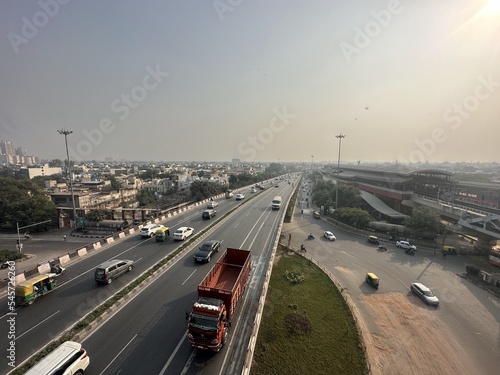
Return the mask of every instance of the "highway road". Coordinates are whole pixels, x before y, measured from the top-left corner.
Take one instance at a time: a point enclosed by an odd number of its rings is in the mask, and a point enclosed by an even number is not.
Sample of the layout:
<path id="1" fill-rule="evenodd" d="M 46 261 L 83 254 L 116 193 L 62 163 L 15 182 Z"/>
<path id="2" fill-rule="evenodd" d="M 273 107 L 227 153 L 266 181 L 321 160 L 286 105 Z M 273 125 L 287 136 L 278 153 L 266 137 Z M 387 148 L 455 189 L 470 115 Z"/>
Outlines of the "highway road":
<path id="1" fill-rule="evenodd" d="M 314 219 L 308 210 L 304 215 L 296 214 L 293 222 L 284 226 L 285 234 L 292 233 L 292 245 L 298 248 L 303 242 L 307 249 L 307 254 L 328 270 L 347 290 L 353 301 L 368 332 L 368 337 L 373 346 L 374 351 L 369 351 L 374 359 L 373 368 L 383 374 L 412 373 L 496 374 L 500 365 L 500 302 L 498 298 L 456 275 L 465 271 L 466 257 L 459 256 L 443 258 L 423 249 L 418 250 L 415 256 L 406 255 L 403 250 L 389 243 L 387 252 L 378 252 L 376 245 L 369 244 L 364 237 L 342 231 L 322 221 Z M 420 282 L 431 288 L 441 300 L 438 309 L 426 305 L 408 290 L 412 282 Z M 364 282 L 366 272 L 374 272 L 381 280 L 379 289 L 375 290 Z M 332 230 L 338 239 L 332 242 L 321 237 L 324 230 Z M 316 234 L 316 239 L 309 241 L 305 239 L 309 232 Z"/>
<path id="2" fill-rule="evenodd" d="M 219 239 L 222 243 L 222 249 L 229 247 L 248 249 L 252 251 L 252 270 L 249 283 L 238 308 L 229 333 L 228 342 L 219 354 L 205 352 L 193 349 L 187 341 L 186 332 L 185 312 L 189 311 L 196 297 L 197 286 L 220 256 L 222 251 L 207 264 L 195 264 L 193 258 L 195 248 L 189 251 L 163 274 L 121 309 L 98 330 L 91 334 L 83 343 L 91 355 L 91 364 L 88 371 L 97 374 L 218 374 L 241 373 L 259 297 L 261 292 L 264 270 L 269 261 L 278 227 L 284 211 L 271 211 L 270 206 L 272 198 L 278 194 L 288 198 L 293 188 L 285 182 L 281 182 L 279 188 L 269 188 L 231 216 L 229 220 L 211 233 L 206 239 Z"/>
<path id="3" fill-rule="evenodd" d="M 19 364 L 82 317 L 165 256 L 174 251 L 183 242 L 155 242 L 155 238 L 142 240 L 138 234 L 125 238 L 102 250 L 93 252 L 67 268 L 67 273 L 59 278 L 56 290 L 36 301 L 33 305 L 16 310 L 15 324 L 16 342 L 16 363 Z M 187 272 L 197 272 L 182 290 L 178 285 L 171 285 L 167 293 L 162 286 L 159 293 L 154 286 L 145 289 L 153 293 L 154 297 L 145 293 L 145 299 L 150 301 L 144 304 L 144 310 L 162 312 L 154 307 L 158 302 L 171 316 L 175 310 L 183 320 L 173 319 L 173 331 L 179 328 L 185 334 L 184 312 L 193 300 L 196 286 L 208 270 L 209 265 L 198 269 L 193 268 L 191 251 L 184 259 L 176 264 L 166 274 L 168 280 L 186 279 Z M 273 196 L 280 190 L 291 192 L 291 186 L 282 182 L 282 189 L 274 189 L 271 184 L 266 191 L 257 193 L 255 200 L 261 202 L 258 207 L 253 207 L 253 202 L 248 203 L 249 209 L 243 209 L 238 224 L 232 219 L 227 222 L 228 232 L 219 234 L 224 246 L 259 246 L 269 240 L 272 229 L 276 234 L 276 221 L 267 228 L 259 226 L 258 232 L 265 228 L 266 241 L 245 238 L 244 232 L 251 232 L 258 224 L 248 219 L 249 213 L 265 216 L 266 210 L 264 203 L 269 204 Z M 240 191 L 246 194 L 246 200 L 240 201 L 221 199 L 217 208 L 218 216 L 211 220 L 202 220 L 201 214 L 205 207 L 199 206 L 170 219 L 162 224 L 169 225 L 172 233 L 178 226 L 190 226 L 195 228 L 195 234 L 210 225 L 216 219 L 236 206 L 245 203 L 253 195 L 248 188 Z M 104 286 L 98 285 L 93 281 L 93 273 L 97 265 L 107 260 L 115 258 L 131 259 L 135 262 L 133 271 L 124 275 L 109 285 Z M 0 344 L 0 349 L 3 353 L 7 352 L 8 344 L 7 333 L 9 329 L 6 298 L 1 298 L 0 303 L 0 332 L 6 333 Z M 94 348 L 89 349 L 92 358 L 94 353 L 102 354 L 102 346 L 110 339 L 105 339 Z M 0 363 L 0 373 L 5 373 L 11 369 L 3 359 Z M 105 353 L 103 370 L 112 358 Z M 160 330 L 168 337 L 173 337 L 173 333 L 168 330 Z M 119 323 L 128 327 L 130 316 Z M 99 355 L 95 366 L 91 360 L 92 365 L 98 368 Z M 191 347 L 185 342 L 183 346 Z M 137 322 L 141 319 L 131 319 Z M 147 314 L 140 314 L 143 318 Z"/>
<path id="4" fill-rule="evenodd" d="M 16 363 L 18 364 L 30 356 L 94 308 L 119 290 L 129 282 L 177 248 L 183 242 L 175 242 L 171 239 L 166 242 L 155 242 L 155 239 L 143 239 L 137 234 L 128 237 L 98 251 L 93 252 L 79 261 L 67 267 L 66 275 L 61 276 L 58 280 L 59 286 L 51 293 L 39 299 L 31 306 L 17 309 L 15 318 L 16 348 Z M 163 223 L 171 228 L 172 233 L 178 226 L 190 226 L 194 228 L 196 233 L 210 225 L 216 219 L 236 206 L 246 201 L 240 201 L 221 199 L 217 208 L 218 216 L 211 220 L 202 220 L 201 214 L 205 207 L 201 206 L 194 208 L 174 217 Z M 130 259 L 134 260 L 134 270 L 124 275 L 109 285 L 103 286 L 96 284 L 93 279 L 93 273 L 97 265 L 107 260 L 116 258 Z M 7 333 L 10 327 L 7 321 L 7 299 L 3 297 L 0 301 L 0 332 L 5 332 L 0 343 L 0 349 L 3 353 L 7 352 L 8 342 Z M 10 370 L 5 359 L 0 364 L 0 373 L 5 373 Z M 249 188 L 244 191 L 248 201 L 251 194 Z"/>

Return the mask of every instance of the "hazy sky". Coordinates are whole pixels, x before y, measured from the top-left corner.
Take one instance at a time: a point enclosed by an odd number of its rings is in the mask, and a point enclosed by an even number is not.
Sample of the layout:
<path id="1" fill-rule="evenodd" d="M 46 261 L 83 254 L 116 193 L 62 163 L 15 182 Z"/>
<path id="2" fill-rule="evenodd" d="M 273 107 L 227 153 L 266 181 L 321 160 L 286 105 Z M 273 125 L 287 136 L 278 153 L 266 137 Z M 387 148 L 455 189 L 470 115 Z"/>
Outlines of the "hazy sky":
<path id="1" fill-rule="evenodd" d="M 134 160 L 213 160 L 312 161 L 337 161 L 339 143 L 335 135 L 344 134 L 340 156 L 343 161 L 500 161 L 500 0 L 329 0 L 285 0 L 129 1 L 63 0 L 15 1 L 0 0 L 0 139 L 9 140 L 42 158 L 65 159 L 64 137 L 56 132 L 63 128 L 74 131 L 68 138 L 72 159 L 81 160 L 112 158 Z"/>

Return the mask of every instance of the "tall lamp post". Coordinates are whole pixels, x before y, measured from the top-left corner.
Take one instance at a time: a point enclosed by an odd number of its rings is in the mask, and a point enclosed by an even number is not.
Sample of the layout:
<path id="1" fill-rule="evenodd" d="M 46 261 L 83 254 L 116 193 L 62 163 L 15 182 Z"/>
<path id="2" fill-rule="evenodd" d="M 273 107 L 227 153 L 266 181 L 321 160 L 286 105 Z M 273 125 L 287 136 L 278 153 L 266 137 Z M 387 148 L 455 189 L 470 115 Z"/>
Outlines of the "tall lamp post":
<path id="1" fill-rule="evenodd" d="M 341 145 L 341 140 L 347 136 L 345 135 L 341 134 L 334 136 L 339 139 L 339 143 L 338 160 L 337 170 L 336 189 L 336 198 L 335 207 L 338 208 L 338 189 L 339 181 L 340 165 Z"/>
<path id="2" fill-rule="evenodd" d="M 70 185 L 70 189 L 72 201 L 73 217 L 75 224 L 75 228 L 76 226 L 77 218 L 74 195 L 72 178 L 71 167 L 69 155 L 68 145 L 67 138 L 68 135 L 73 133 L 73 131 L 63 129 L 58 131 L 59 134 L 64 135 L 65 141 L 66 150 L 67 158 L 68 174 Z"/>

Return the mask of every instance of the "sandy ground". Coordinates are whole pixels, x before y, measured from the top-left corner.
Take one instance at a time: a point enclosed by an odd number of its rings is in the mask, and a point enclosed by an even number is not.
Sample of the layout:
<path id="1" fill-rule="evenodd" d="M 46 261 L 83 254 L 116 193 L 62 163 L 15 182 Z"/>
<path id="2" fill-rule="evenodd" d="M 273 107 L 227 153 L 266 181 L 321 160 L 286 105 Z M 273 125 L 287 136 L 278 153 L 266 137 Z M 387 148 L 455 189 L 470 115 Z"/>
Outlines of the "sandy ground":
<path id="1" fill-rule="evenodd" d="M 412 298 L 418 299 L 418 297 L 404 295 L 400 293 L 393 292 L 383 294 L 363 295 L 360 299 L 372 309 L 375 323 L 378 327 L 378 332 L 367 332 L 365 339 L 367 348 L 368 359 L 373 375 L 402 374 L 408 375 L 453 374 L 475 374 L 473 364 L 469 361 L 468 356 L 460 346 L 454 342 L 452 332 L 436 318 L 434 308 L 425 306 L 418 308 L 411 302 Z"/>

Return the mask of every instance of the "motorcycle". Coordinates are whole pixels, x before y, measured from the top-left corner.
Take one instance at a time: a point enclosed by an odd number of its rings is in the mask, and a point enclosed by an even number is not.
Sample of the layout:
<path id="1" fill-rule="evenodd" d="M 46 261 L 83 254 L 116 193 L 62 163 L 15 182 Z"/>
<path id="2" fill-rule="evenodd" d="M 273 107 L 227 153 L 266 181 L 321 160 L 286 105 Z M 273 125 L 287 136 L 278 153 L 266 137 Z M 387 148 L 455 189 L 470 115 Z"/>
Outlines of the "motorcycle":
<path id="1" fill-rule="evenodd" d="M 378 248 L 379 251 L 387 251 L 387 249 L 385 245 L 379 245 Z"/>
<path id="2" fill-rule="evenodd" d="M 302 252 L 306 252 L 307 251 L 304 245 L 302 244 L 300 249 L 301 249 Z"/>
<path id="3" fill-rule="evenodd" d="M 308 235 L 308 239 L 310 240 L 315 239 L 314 235 L 311 233 Z"/>

